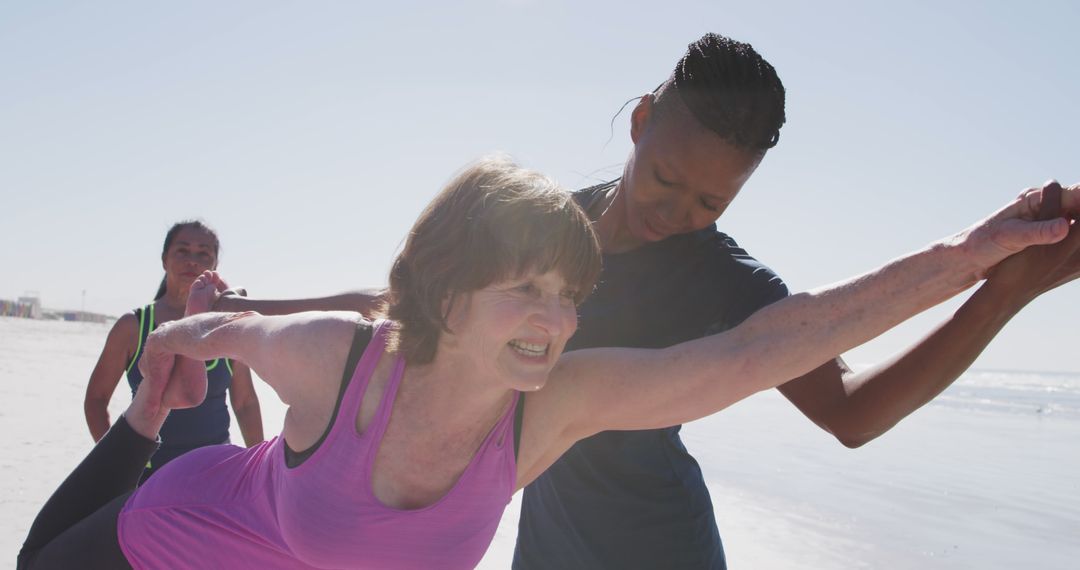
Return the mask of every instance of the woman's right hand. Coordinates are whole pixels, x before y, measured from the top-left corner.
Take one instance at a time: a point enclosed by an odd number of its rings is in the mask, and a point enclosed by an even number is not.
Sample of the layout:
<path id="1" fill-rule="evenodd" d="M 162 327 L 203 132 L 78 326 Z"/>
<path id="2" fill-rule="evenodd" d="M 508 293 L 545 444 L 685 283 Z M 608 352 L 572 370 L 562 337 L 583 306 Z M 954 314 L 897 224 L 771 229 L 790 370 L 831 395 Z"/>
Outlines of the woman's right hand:
<path id="1" fill-rule="evenodd" d="M 987 284 L 1023 305 L 1046 292 L 1080 277 L 1080 224 L 1072 220 L 1067 238 L 1053 245 L 1033 247 L 1006 259 L 990 270 Z M 1039 209 L 1038 220 L 1048 220 L 1062 217 L 1063 188 L 1055 182 L 1048 182 L 1040 190 L 1044 197 Z M 1026 192 L 1036 192 L 1034 188 Z"/>
<path id="2" fill-rule="evenodd" d="M 1024 191 L 1012 202 L 997 212 L 947 241 L 961 245 L 964 252 L 963 262 L 971 265 L 974 273 L 965 277 L 967 286 L 985 277 L 992 268 L 1005 259 L 1031 246 L 1040 246 L 1058 243 L 1069 235 L 1070 223 L 1068 218 L 1080 215 L 1080 184 L 1062 188 L 1055 182 L 1048 182 L 1040 188 L 1030 188 Z M 1057 210 L 1055 216 L 1047 217 L 1045 212 Z"/>

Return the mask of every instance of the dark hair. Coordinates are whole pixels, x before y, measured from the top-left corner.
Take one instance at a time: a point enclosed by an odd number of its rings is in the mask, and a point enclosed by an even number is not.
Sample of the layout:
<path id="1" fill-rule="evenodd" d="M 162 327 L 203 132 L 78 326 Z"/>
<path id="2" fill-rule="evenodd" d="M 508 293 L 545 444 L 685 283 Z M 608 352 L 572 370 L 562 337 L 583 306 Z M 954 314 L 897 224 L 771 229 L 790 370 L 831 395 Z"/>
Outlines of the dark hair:
<path id="1" fill-rule="evenodd" d="M 452 305 L 456 295 L 468 293 L 504 279 L 511 279 L 532 271 L 543 273 L 556 269 L 576 293 L 575 302 L 580 303 L 591 291 L 600 273 L 600 248 L 588 218 L 567 192 L 546 176 L 519 167 L 506 158 L 485 158 L 462 171 L 432 200 L 412 227 L 402 252 L 397 256 L 389 275 L 389 291 L 383 313 L 398 324 L 390 336 L 390 347 L 399 350 L 409 363 L 424 364 L 433 361 L 441 333 L 449 331 L 443 305 L 448 299 Z"/>
<path id="2" fill-rule="evenodd" d="M 785 90 L 774 68 L 749 45 L 710 32 L 689 45 L 687 51 L 677 64 L 671 77 L 655 90 L 657 113 L 669 112 L 679 103 L 695 117 L 700 124 L 740 149 L 764 152 L 777 144 L 780 130 L 785 121 Z M 677 98 L 671 96 L 672 92 L 678 94 Z"/>
<path id="3" fill-rule="evenodd" d="M 215 258 L 219 255 L 220 247 L 219 239 L 215 231 L 200 220 L 186 220 L 175 223 L 166 234 L 162 250 L 162 259 L 166 256 L 177 234 L 182 230 L 186 228 L 192 228 L 203 232 L 209 235 L 212 239 L 213 249 Z M 154 301 L 162 298 L 166 293 L 166 277 L 163 276 L 157 292 L 154 297 Z"/>

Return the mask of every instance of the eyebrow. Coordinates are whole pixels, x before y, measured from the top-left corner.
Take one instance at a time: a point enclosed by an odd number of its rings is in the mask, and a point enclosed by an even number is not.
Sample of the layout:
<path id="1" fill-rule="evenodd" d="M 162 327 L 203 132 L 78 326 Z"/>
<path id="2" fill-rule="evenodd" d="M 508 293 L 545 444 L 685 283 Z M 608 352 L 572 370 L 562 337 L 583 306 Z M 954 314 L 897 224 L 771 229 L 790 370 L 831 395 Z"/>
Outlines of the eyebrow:
<path id="1" fill-rule="evenodd" d="M 191 247 L 197 247 L 205 249 L 213 249 L 213 246 L 210 244 L 205 244 L 201 243 L 197 244 L 183 240 L 177 240 L 174 244 L 179 246 L 181 245 Z"/>

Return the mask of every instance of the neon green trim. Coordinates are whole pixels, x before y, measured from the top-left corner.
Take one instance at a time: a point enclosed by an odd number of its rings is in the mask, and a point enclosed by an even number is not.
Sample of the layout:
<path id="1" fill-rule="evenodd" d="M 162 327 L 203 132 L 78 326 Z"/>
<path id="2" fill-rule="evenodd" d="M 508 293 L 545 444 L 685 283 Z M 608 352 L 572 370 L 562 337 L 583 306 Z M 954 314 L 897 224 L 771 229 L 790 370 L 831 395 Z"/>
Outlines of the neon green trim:
<path id="1" fill-rule="evenodd" d="M 144 307 L 140 315 L 139 331 L 137 347 L 131 362 L 128 366 L 126 371 L 130 373 L 133 366 L 140 356 L 144 337 L 143 331 L 147 329 L 147 334 L 154 329 L 155 319 L 155 304 L 152 303 Z M 209 372 L 216 368 L 220 359 L 215 359 L 206 363 L 206 371 Z M 225 359 L 227 368 L 231 376 L 233 372 L 228 359 Z M 149 323 L 147 324 L 146 314 L 149 313 Z"/>
<path id="2" fill-rule="evenodd" d="M 129 364 L 126 370 L 127 373 L 130 373 L 132 368 L 139 357 L 142 346 L 143 333 L 147 309 L 153 305 L 149 305 L 143 308 L 139 315 L 139 326 L 136 351 L 135 351 Z"/>

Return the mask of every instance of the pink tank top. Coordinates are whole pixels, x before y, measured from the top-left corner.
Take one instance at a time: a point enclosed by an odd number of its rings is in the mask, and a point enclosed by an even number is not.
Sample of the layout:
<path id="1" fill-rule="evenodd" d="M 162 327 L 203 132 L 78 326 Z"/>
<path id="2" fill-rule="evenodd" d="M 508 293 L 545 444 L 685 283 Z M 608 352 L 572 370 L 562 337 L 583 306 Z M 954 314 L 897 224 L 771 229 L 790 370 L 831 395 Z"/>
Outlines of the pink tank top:
<path id="1" fill-rule="evenodd" d="M 444 497 L 424 509 L 404 510 L 387 507 L 374 496 L 371 483 L 372 467 L 406 365 L 399 356 L 374 418 L 361 435 L 354 429 L 360 403 L 385 345 L 385 325 L 380 322 L 350 381 L 329 434 L 318 449 L 298 467 L 287 468 L 281 436 L 247 449 L 226 445 L 201 448 L 172 461 L 131 496 L 118 519 L 118 537 L 123 552 L 134 568 L 324 568 L 429 569 L 474 568 L 488 547 L 515 486 L 516 468 L 513 447 L 513 413 L 518 393 L 457 482 Z"/>

